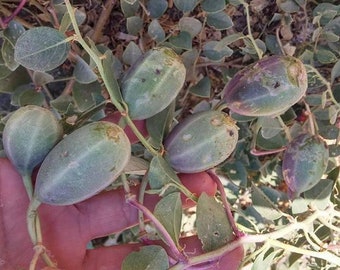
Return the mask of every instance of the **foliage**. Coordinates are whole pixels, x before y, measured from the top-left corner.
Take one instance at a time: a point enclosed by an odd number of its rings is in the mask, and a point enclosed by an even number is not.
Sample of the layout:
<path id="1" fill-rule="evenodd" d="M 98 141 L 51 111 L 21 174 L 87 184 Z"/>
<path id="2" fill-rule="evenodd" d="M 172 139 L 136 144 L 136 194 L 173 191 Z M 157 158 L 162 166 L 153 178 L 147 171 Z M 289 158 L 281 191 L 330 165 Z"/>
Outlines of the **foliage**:
<path id="1" fill-rule="evenodd" d="M 0 129 L 2 133 L 3 155 L 10 156 L 11 145 L 5 135 L 15 113 L 28 105 L 48 108 L 62 127 L 69 148 L 75 147 L 76 158 L 83 159 L 86 151 L 91 151 L 86 162 L 104 170 L 99 159 L 104 157 L 121 176 L 113 183 L 104 179 L 105 185 L 111 184 L 111 188 L 123 187 L 126 193 L 126 202 L 138 208 L 148 219 L 141 219 L 138 229 L 142 230 L 151 221 L 160 238 L 170 248 L 166 250 L 159 245 L 149 245 L 127 256 L 122 269 L 130 269 L 138 264 L 139 269 L 186 269 L 190 267 L 208 267 L 209 261 L 218 262 L 222 255 L 231 254 L 238 248 L 244 248 L 246 256 L 234 258 L 240 267 L 252 264 L 252 269 L 294 269 L 305 267 L 312 269 L 335 269 L 340 266 L 340 184 L 339 177 L 340 49 L 340 6 L 330 1 L 288 0 L 284 1 L 244 0 L 193 0 L 155 1 L 121 0 L 109 8 L 104 7 L 101 15 L 108 20 L 87 31 L 91 21 L 84 8 L 75 9 L 68 0 L 32 4 L 36 21 L 33 25 L 24 18 L 30 14 L 30 7 L 23 7 L 21 15 L 14 20 L 12 15 L 1 20 L 0 99 L 10 98 L 10 105 L 2 105 Z M 262 77 L 267 66 L 256 65 L 273 54 L 275 59 L 294 59 L 302 64 L 308 75 L 299 77 L 308 87 L 297 94 L 299 100 L 287 101 L 292 95 L 286 95 L 284 102 L 277 102 L 274 96 L 261 96 L 261 109 L 265 109 L 265 114 L 234 112 L 232 106 L 226 107 L 221 94 L 224 87 L 233 93 L 239 92 L 234 85 L 251 90 L 251 100 L 258 100 L 257 90 L 235 74 L 239 69 L 249 71 L 249 66 L 257 68 L 255 75 Z M 131 160 L 124 170 L 107 156 L 98 154 L 97 144 L 87 149 L 87 142 L 98 139 L 83 135 L 81 143 L 74 146 L 72 137 L 101 119 L 112 121 L 135 136 L 131 147 Z M 180 236 L 188 234 L 181 225 L 184 214 L 180 197 L 184 195 L 197 203 L 195 233 L 201 241 L 202 255 L 190 257 L 181 245 Z M 206 171 L 218 188 L 217 195 L 195 194 L 181 184 L 175 161 L 191 168 L 182 172 L 195 172 Z M 329 153 L 323 155 L 322 166 L 312 167 L 313 183 L 307 187 L 297 177 L 305 174 L 301 170 L 313 165 L 305 155 L 317 155 L 320 149 L 316 146 L 309 152 L 292 143 L 302 133 L 318 139 L 319 146 L 327 143 Z M 221 147 L 211 145 L 225 133 L 212 128 L 214 119 L 198 122 L 202 114 L 230 114 L 224 120 L 228 153 L 222 153 L 223 159 L 202 161 L 204 153 L 220 156 Z M 28 221 L 33 243 L 41 243 L 38 216 L 28 214 Z M 161 198 L 152 214 L 142 203 L 145 193 L 158 194 Z M 129 195 L 129 178 L 137 178 L 142 186 L 139 201 Z M 48 158 L 61 148 L 59 143 L 48 155 L 44 148 L 42 170 L 47 170 L 45 161 L 51 163 L 57 176 L 59 165 Z M 28 213 L 35 213 L 40 201 L 35 193 Z M 284 68 L 267 69 L 280 75 L 284 80 L 295 76 L 284 74 Z M 27 187 L 33 165 L 21 172 Z M 27 140 L 19 151 L 29 151 L 36 140 Z M 91 173 L 80 166 L 71 172 L 77 175 Z M 296 185 L 300 188 L 294 198 L 287 196 Z M 174 136 L 179 147 L 166 148 Z M 129 157 L 130 146 L 126 137 L 123 146 Z M 82 194 L 81 199 L 92 196 L 94 192 L 92 185 L 87 194 Z M 298 183 L 284 182 L 288 169 L 290 178 Z M 40 121 L 37 126 L 43 130 L 50 124 Z M 111 26 L 116 32 L 111 36 L 106 35 Z M 111 111 L 117 113 L 122 117 L 110 118 Z M 67 155 L 67 149 L 63 149 L 55 155 Z M 190 133 L 181 127 L 183 123 L 191 128 Z M 242 106 L 246 100 L 239 99 L 236 106 Z M 134 228 L 121 233 L 127 235 L 133 233 Z M 8 9 L 7 3 L 0 3 L 1 8 Z M 143 120 L 143 125 L 137 124 L 136 119 Z M 205 150 L 196 150 L 201 144 Z M 154 57 L 154 52 L 164 53 Z M 289 161 L 283 162 L 288 153 Z M 109 19 L 114 22 L 105 25 Z"/>

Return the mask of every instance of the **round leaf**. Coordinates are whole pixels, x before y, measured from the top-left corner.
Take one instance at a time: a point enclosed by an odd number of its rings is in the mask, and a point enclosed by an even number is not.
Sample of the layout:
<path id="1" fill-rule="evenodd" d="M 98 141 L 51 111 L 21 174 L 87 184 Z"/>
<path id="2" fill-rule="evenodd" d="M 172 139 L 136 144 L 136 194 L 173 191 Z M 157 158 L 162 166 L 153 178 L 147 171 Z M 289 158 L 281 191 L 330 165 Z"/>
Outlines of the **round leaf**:
<path id="1" fill-rule="evenodd" d="M 147 4 L 147 8 L 150 13 L 150 17 L 153 18 L 158 18 L 162 16 L 166 10 L 168 6 L 168 1 L 164 0 L 149 0 Z"/>
<path id="2" fill-rule="evenodd" d="M 14 56 L 16 61 L 20 64 L 29 69 L 40 71 L 48 71 L 53 69 L 57 67 L 63 63 L 66 59 L 70 48 L 70 44 L 65 40 L 65 36 L 55 29 L 48 27 L 37 27 L 29 30 L 22 34 L 17 41 L 15 47 L 15 52 Z"/>

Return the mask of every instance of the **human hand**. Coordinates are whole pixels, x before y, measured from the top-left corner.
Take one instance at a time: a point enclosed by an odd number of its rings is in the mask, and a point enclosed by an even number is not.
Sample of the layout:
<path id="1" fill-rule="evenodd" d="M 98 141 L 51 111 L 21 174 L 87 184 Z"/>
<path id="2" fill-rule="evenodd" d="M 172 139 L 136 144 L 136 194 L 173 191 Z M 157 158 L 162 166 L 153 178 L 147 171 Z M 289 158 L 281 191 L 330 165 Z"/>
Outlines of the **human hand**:
<path id="1" fill-rule="evenodd" d="M 91 269 L 120 269 L 122 261 L 130 252 L 138 250 L 143 244 L 130 244 L 87 250 L 86 245 L 92 239 L 118 232 L 137 224 L 138 220 L 138 211 L 125 202 L 125 194 L 123 190 L 117 190 L 102 193 L 78 204 L 67 206 L 59 206 L 41 205 L 39 212 L 43 236 L 44 245 L 51 258 L 57 262 L 58 268 L 63 269 Z M 29 202 L 21 177 L 8 160 L 1 158 L 0 163 L 0 238 L 2 239 L 0 247 L 0 267 L 5 270 L 22 269 L 27 269 L 34 254 L 34 250 L 27 231 L 26 218 L 26 213 Z M 204 181 L 193 181 L 188 177 L 181 180 L 193 193 L 199 194 L 204 191 L 211 194 L 216 191 L 216 187 L 209 177 L 200 180 Z M 202 253 L 200 241 L 195 237 L 181 239 L 181 243 L 185 248 L 185 252 L 191 256 Z M 243 253 L 243 249 L 237 249 L 222 258 L 219 263 L 224 266 L 224 260 L 228 258 L 228 266 L 231 266 L 230 256 L 240 258 Z M 157 196 L 146 195 L 145 204 L 151 211 L 158 200 Z M 38 264 L 38 269 L 42 269 L 44 265 L 41 259 Z M 192 204 L 187 200 L 183 200 L 184 207 Z M 132 189 L 132 193 L 137 194 L 138 187 Z"/>

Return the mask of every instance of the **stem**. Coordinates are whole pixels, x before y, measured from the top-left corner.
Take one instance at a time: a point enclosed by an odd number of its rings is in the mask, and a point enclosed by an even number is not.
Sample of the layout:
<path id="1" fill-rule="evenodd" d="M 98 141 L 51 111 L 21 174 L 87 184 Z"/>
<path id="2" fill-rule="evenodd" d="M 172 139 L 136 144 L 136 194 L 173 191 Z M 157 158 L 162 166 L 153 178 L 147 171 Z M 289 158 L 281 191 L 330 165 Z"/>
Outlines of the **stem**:
<path id="1" fill-rule="evenodd" d="M 286 135 L 289 142 L 290 141 L 292 140 L 291 135 L 289 129 L 285 123 L 284 122 L 281 116 L 277 116 L 277 118 Z"/>
<path id="2" fill-rule="evenodd" d="M 246 12 L 247 24 L 248 35 L 247 36 L 250 40 L 252 43 L 259 58 L 260 59 L 262 58 L 263 54 L 263 53 L 258 47 L 254 38 L 252 34 L 250 22 L 250 15 L 249 8 L 249 4 L 245 2 L 242 3 L 244 7 Z"/>
<path id="3" fill-rule="evenodd" d="M 159 221 L 152 213 L 152 212 L 143 205 L 138 202 L 135 197 L 131 195 L 131 196 L 127 198 L 127 203 L 131 205 L 144 213 L 145 216 L 152 222 L 153 222 L 158 231 L 161 233 L 164 238 L 166 243 L 175 257 L 178 261 L 186 261 L 187 259 L 179 250 L 170 235 L 164 227 Z"/>
<path id="4" fill-rule="evenodd" d="M 24 173 L 23 175 L 22 173 L 23 182 L 27 193 L 30 200 L 32 200 L 33 192 L 33 187 L 32 182 L 31 173 Z"/>
<path id="5" fill-rule="evenodd" d="M 217 175 L 210 170 L 207 172 L 217 185 L 217 187 L 220 193 L 222 202 L 224 206 L 229 223 L 233 230 L 234 234 L 237 238 L 242 237 L 244 234 L 238 230 L 238 229 L 234 221 L 234 218 L 232 213 L 230 209 L 230 206 L 226 198 L 227 198 L 224 188 L 224 187 Z"/>
<path id="6" fill-rule="evenodd" d="M 265 234 L 251 235 L 247 235 L 240 238 L 221 248 L 192 258 L 188 258 L 187 262 L 181 262 L 174 266 L 169 269 L 174 270 L 182 270 L 187 269 L 188 266 L 192 266 L 200 264 L 219 259 L 219 258 L 238 247 L 246 244 L 255 243 L 259 243 L 264 242 L 284 249 L 289 251 L 326 260 L 332 263 L 340 266 L 340 258 L 334 254 L 328 251 L 317 252 L 299 248 L 281 242 L 275 239 L 283 238 L 288 235 L 292 232 L 308 228 L 309 224 L 320 218 L 327 217 L 333 210 L 332 206 L 322 211 L 316 211 L 303 221 L 290 224 L 286 226 L 280 230 Z"/>
<path id="7" fill-rule="evenodd" d="M 18 15 L 18 14 L 22 9 L 26 3 L 27 0 L 21 0 L 20 4 L 19 4 L 11 15 L 3 20 L 2 22 L 4 26 L 8 26 L 7 25 L 14 17 Z"/>

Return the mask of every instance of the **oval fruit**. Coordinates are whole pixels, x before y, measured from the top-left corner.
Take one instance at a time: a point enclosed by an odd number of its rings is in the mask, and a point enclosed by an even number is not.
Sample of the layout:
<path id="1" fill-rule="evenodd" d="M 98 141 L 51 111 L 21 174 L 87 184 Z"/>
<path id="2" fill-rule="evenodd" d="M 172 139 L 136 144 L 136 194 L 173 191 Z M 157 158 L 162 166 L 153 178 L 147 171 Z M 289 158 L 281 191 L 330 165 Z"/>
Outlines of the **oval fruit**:
<path id="1" fill-rule="evenodd" d="M 128 104 L 130 119 L 139 120 L 146 119 L 156 114 L 166 108 L 176 97 L 184 84 L 186 75 L 186 69 L 179 56 L 174 51 L 169 48 L 162 47 L 149 50 L 129 71 L 122 81 L 121 85 L 122 93 L 124 101 Z"/>
<path id="2" fill-rule="evenodd" d="M 59 142 L 47 156 L 43 162 L 38 173 L 35 188 L 35 197 L 40 201 L 44 203 L 56 205 L 68 205 L 76 203 L 86 199 L 103 190 L 119 176 L 128 162 L 130 157 L 131 148 L 129 140 L 124 132 L 118 125 L 103 121 L 88 124 L 78 129 Z"/>
<path id="3" fill-rule="evenodd" d="M 249 116 L 273 116 L 284 112 L 290 107 L 300 100 L 307 90 L 307 75 L 305 67 L 301 61 L 291 56 L 270 56 L 260 60 L 238 72 L 225 87 L 223 91 L 223 102 L 233 111 L 239 114 Z"/>
<path id="4" fill-rule="evenodd" d="M 164 143 L 166 153 L 165 157 L 173 168 L 178 172 L 189 173 L 201 172 L 211 168 L 221 163 L 233 152 L 238 140 L 238 129 L 234 122 L 225 113 L 218 111 L 206 111 L 191 115 L 182 122 L 176 125 L 174 129 L 169 134 Z"/>
<path id="5" fill-rule="evenodd" d="M 301 134 L 291 141 L 284 153 L 282 167 L 284 180 L 288 187 L 288 194 L 291 199 L 298 197 L 301 193 L 310 189 L 319 182 L 327 167 L 329 152 L 328 148 L 324 141 L 318 136 L 312 136 L 308 134 Z"/>
<path id="6" fill-rule="evenodd" d="M 62 138 L 63 132 L 62 126 L 61 126 L 53 113 L 45 108 L 33 105 L 29 105 L 20 108 L 12 114 L 6 123 L 3 133 L 3 145 L 6 154 L 13 164 L 22 175 L 31 174 L 31 173 L 35 166 L 42 162 L 45 157 L 57 142 Z"/>

